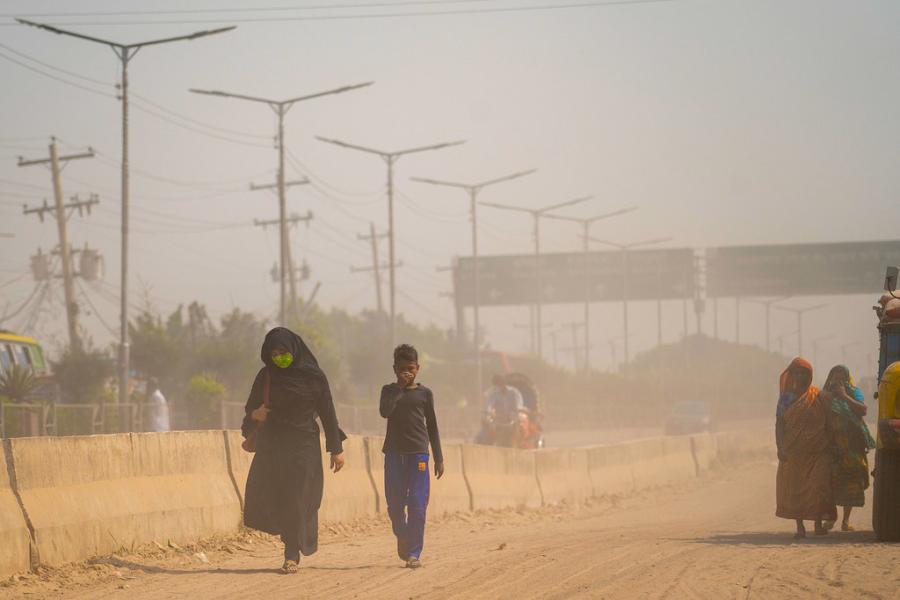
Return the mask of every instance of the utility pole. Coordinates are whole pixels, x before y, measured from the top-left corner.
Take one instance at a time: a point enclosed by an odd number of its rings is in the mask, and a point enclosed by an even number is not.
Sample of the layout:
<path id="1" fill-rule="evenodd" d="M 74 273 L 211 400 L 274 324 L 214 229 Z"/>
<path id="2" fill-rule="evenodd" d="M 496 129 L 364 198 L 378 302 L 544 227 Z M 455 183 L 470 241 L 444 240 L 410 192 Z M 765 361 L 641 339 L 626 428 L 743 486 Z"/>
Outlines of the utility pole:
<path id="1" fill-rule="evenodd" d="M 289 262 L 289 249 L 287 227 L 287 219 L 285 167 L 284 117 L 295 103 L 330 95 L 337 94 L 370 86 L 373 82 L 366 82 L 302 96 L 295 97 L 283 100 L 277 100 L 215 90 L 189 89 L 191 93 L 243 100 L 265 104 L 274 112 L 278 120 L 277 131 L 278 162 L 276 187 L 279 201 L 280 237 L 280 258 L 281 268 L 279 300 L 279 318 L 282 325 L 286 325 L 286 292 L 285 267 Z"/>
<path id="2" fill-rule="evenodd" d="M 376 233 L 375 223 L 370 223 L 370 234 L 358 234 L 357 237 L 360 241 L 367 241 L 371 243 L 372 259 L 372 263 L 371 267 L 357 268 L 351 266 L 351 272 L 372 272 L 374 276 L 374 280 L 376 295 L 376 302 L 377 312 L 379 316 L 384 315 L 384 311 L 382 291 L 381 269 L 387 266 L 381 264 L 379 260 L 379 240 L 388 238 L 388 233 Z"/>
<path id="3" fill-rule="evenodd" d="M 48 25 L 17 18 L 17 22 L 55 33 L 109 46 L 120 60 L 121 72 L 120 90 L 122 105 L 122 148 L 121 171 L 122 204 L 121 215 L 121 273 L 120 316 L 119 379 L 119 402 L 123 404 L 128 402 L 128 386 L 130 355 L 128 339 L 128 251 L 129 229 L 129 139 L 128 84 L 128 66 L 131 59 L 144 47 L 179 41 L 192 41 L 199 38 L 234 30 L 235 26 L 195 32 L 187 35 L 158 39 L 132 44 L 123 44 L 58 28 Z"/>
<path id="4" fill-rule="evenodd" d="M 628 297 L 630 270 L 629 255 L 629 251 L 635 248 L 669 241 L 673 238 L 668 237 L 664 238 L 657 238 L 626 244 L 622 244 L 600 239 L 590 238 L 592 241 L 619 249 L 621 252 L 623 277 L 622 286 L 623 308 L 623 367 L 629 363 L 628 305 Z"/>
<path id="5" fill-rule="evenodd" d="M 802 308 L 796 308 L 780 306 L 775 306 L 774 308 L 795 314 L 797 318 L 798 351 L 798 355 L 802 357 L 803 351 L 803 331 L 802 318 L 805 313 L 827 307 L 827 304 L 820 304 L 818 305 Z"/>
<path id="6" fill-rule="evenodd" d="M 533 230 L 535 257 L 536 293 L 536 301 L 534 311 L 536 316 L 531 326 L 537 341 L 537 357 L 543 359 L 543 340 L 542 309 L 544 292 L 541 260 L 540 229 L 541 217 L 554 210 L 584 202 L 593 198 L 593 196 L 585 196 L 535 209 L 534 209 L 482 201 L 481 205 L 503 210 L 525 213 L 531 215 L 533 222 Z"/>
<path id="7" fill-rule="evenodd" d="M 789 299 L 789 297 L 782 297 L 764 300 L 750 299 L 745 299 L 744 301 L 756 304 L 763 305 L 765 309 L 765 343 L 767 352 L 771 352 L 771 309 L 772 305 Z"/>
<path id="8" fill-rule="evenodd" d="M 95 197 L 85 202 L 74 199 L 68 206 L 64 202 L 60 174 L 61 170 L 60 162 L 67 163 L 74 160 L 94 157 L 94 151 L 89 148 L 87 152 L 63 156 L 59 156 L 55 137 L 50 139 L 49 158 L 30 160 L 19 157 L 18 166 L 21 167 L 46 164 L 50 165 L 54 195 L 54 206 L 52 210 L 57 223 L 59 244 L 63 278 L 64 298 L 70 347 L 77 351 L 82 348 L 77 325 L 77 305 L 75 301 L 74 282 L 74 274 L 72 264 L 72 253 L 68 238 L 66 212 L 68 208 L 78 209 L 89 208 L 99 202 Z M 45 203 L 44 207 L 33 209 L 24 208 L 24 214 L 37 213 L 42 222 L 44 213 L 51 210 Z"/>
<path id="9" fill-rule="evenodd" d="M 571 347 L 564 348 L 560 349 L 564 352 L 573 352 L 573 358 L 574 370 L 577 374 L 579 370 L 579 359 L 585 347 L 578 342 L 578 330 L 585 327 L 584 322 L 571 322 L 563 325 L 563 330 L 568 329 L 571 336 Z"/>
<path id="10" fill-rule="evenodd" d="M 475 356 L 476 370 L 475 393 L 473 397 L 477 399 L 481 397 L 482 375 L 482 360 L 480 348 L 480 295 L 478 238 L 477 215 L 477 196 L 485 187 L 519 178 L 534 173 L 538 169 L 530 169 L 473 184 L 469 183 L 452 182 L 427 178 L 414 177 L 410 180 L 433 185 L 450 187 L 462 189 L 468 193 L 470 201 L 470 213 L 472 236 L 473 270 L 473 290 L 474 294 L 473 305 L 473 349 Z"/>
<path id="11" fill-rule="evenodd" d="M 411 154 L 442 149 L 463 144 L 465 140 L 460 140 L 390 152 L 361 146 L 344 142 L 339 140 L 317 136 L 318 140 L 344 148 L 377 155 L 383 159 L 387 166 L 388 235 L 389 245 L 388 267 L 389 271 L 389 316 L 391 347 L 393 348 L 396 344 L 396 252 L 395 248 L 396 240 L 394 210 L 394 164 L 403 156 Z"/>
<path id="12" fill-rule="evenodd" d="M 287 226 L 303 222 L 307 224 L 314 218 L 312 211 L 307 211 L 307 215 L 302 215 L 293 214 L 289 217 L 272 220 L 262 220 L 254 219 L 254 225 L 266 228 L 270 226 L 277 226 L 280 230 L 284 226 L 285 231 L 288 241 L 286 263 L 282 262 L 278 265 L 277 281 L 282 285 L 285 283 L 285 272 L 287 272 L 287 276 L 290 283 L 290 308 L 289 313 L 294 316 L 298 316 L 297 272 L 307 270 L 306 267 L 297 268 L 294 262 L 288 236 Z M 268 186 L 261 186 L 256 188 L 251 187 L 251 189 L 261 189 Z M 306 274 L 302 279 L 309 278 Z"/>
<path id="13" fill-rule="evenodd" d="M 291 253 L 289 231 L 286 226 L 289 222 L 294 224 L 300 220 L 293 216 L 289 220 L 280 209 L 280 219 L 287 219 L 284 230 L 281 230 L 281 220 L 277 221 L 280 233 L 284 236 L 283 241 L 287 251 L 280 256 L 287 261 L 280 263 L 280 274 L 288 273 L 290 296 L 290 314 L 297 315 L 297 294 L 296 271 Z M 306 185 L 311 183 L 309 179 L 305 177 L 301 179 L 281 182 L 280 178 L 274 183 L 261 185 L 250 183 L 249 189 L 252 191 L 269 190 L 279 191 L 297 185 Z M 285 277 L 279 275 L 280 297 L 283 298 Z M 313 214 L 308 213 L 308 219 L 302 219 L 308 223 Z M 283 324 L 288 315 L 282 315 Z M 279 195 L 279 210 L 282 205 Z"/>
<path id="14" fill-rule="evenodd" d="M 590 334 L 590 306 L 592 299 L 593 285 L 590 267 L 590 230 L 593 224 L 599 221 L 631 212 L 638 209 L 636 207 L 630 207 L 586 218 L 580 218 L 549 214 L 543 215 L 547 218 L 577 223 L 583 227 L 582 235 L 584 263 L 584 308 L 583 306 L 585 329 L 585 363 L 587 371 L 591 371 L 591 364 L 590 353 L 591 349 Z"/>

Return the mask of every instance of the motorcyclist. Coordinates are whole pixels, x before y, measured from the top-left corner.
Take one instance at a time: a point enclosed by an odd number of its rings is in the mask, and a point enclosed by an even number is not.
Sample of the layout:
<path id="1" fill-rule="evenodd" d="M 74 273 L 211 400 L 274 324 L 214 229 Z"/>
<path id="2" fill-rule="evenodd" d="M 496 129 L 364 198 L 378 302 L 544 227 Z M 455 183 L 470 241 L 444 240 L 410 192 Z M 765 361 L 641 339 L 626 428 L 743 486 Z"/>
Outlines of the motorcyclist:
<path id="1" fill-rule="evenodd" d="M 498 437 L 498 424 L 517 422 L 519 412 L 524 409 L 524 402 L 521 393 L 515 388 L 508 385 L 504 376 L 496 373 L 492 378 L 492 386 L 484 393 L 484 409 L 481 429 L 476 437 L 476 443 L 491 444 L 496 444 L 501 441 Z M 499 434 L 500 438 L 506 437 Z"/>

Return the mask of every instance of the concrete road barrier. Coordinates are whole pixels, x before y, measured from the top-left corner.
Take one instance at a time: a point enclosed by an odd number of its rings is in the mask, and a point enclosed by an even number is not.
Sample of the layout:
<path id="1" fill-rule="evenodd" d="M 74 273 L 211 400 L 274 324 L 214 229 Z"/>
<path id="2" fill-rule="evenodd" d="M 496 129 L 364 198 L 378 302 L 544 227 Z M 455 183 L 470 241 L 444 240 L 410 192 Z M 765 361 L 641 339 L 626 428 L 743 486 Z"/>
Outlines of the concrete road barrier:
<path id="1" fill-rule="evenodd" d="M 19 493 L 33 527 L 37 553 L 41 564 L 54 566 L 116 551 L 122 548 L 154 541 L 188 543 L 219 533 L 235 531 L 240 521 L 239 501 L 228 473 L 221 431 L 155 433 L 65 437 L 22 438 L 10 440 Z"/>
<path id="2" fill-rule="evenodd" d="M 540 487 L 543 504 L 547 505 L 565 502 L 574 505 L 582 504 L 594 494 L 589 472 L 588 452 L 583 449 L 558 448 L 541 450 L 535 453 L 536 476 Z"/>
<path id="3" fill-rule="evenodd" d="M 244 439 L 239 430 L 228 430 L 223 432 L 228 460 L 229 472 L 240 500 L 241 507 L 243 508 L 245 495 L 246 482 L 251 462 L 254 455 L 242 449 L 241 445 Z"/>
<path id="4" fill-rule="evenodd" d="M 432 479 L 429 506 L 429 514 L 440 516 L 450 513 L 471 511 L 472 502 L 470 490 L 463 468 L 462 445 L 456 444 L 446 444 L 441 447 L 444 455 L 445 471 L 443 476 L 440 480 Z"/>
<path id="5" fill-rule="evenodd" d="M 535 452 L 488 446 L 472 445 L 462 445 L 463 469 L 472 493 L 472 509 L 496 508 L 539 507 L 543 503 L 537 483 L 535 463 Z"/>
<path id="6" fill-rule="evenodd" d="M 767 456 L 775 460 L 776 452 L 773 426 L 764 430 L 750 431 L 729 431 L 716 433 L 717 457 L 721 462 L 737 462 L 760 456 Z"/>
<path id="7" fill-rule="evenodd" d="M 321 520 L 334 522 L 351 520 L 375 515 L 377 511 L 376 489 L 370 476 L 366 454 L 365 439 L 361 437 L 351 437 L 343 442 L 345 465 L 341 471 L 335 474 L 330 471 L 330 455 L 324 450 L 324 438 L 322 438 L 323 467 L 325 471 L 324 494 L 319 514 Z"/>
<path id="8" fill-rule="evenodd" d="M 0 462 L 0 576 L 27 571 L 31 568 L 30 556 L 31 546 L 31 538 L 22 509 L 12 487 L 8 472 L 11 465 L 8 446 L 4 444 L 3 455 L 6 460 Z"/>
<path id="9" fill-rule="evenodd" d="M 642 489 L 671 483 L 696 477 L 696 469 L 692 452 L 690 437 L 682 436 L 672 437 L 654 438 L 629 442 L 623 445 L 628 447 L 632 457 L 632 469 L 636 489 Z"/>
<path id="10" fill-rule="evenodd" d="M 600 446 L 586 449 L 588 457 L 588 468 L 593 496 L 598 497 L 629 494 L 635 490 L 635 482 L 632 465 L 632 455 L 629 447 L 621 444 Z"/>

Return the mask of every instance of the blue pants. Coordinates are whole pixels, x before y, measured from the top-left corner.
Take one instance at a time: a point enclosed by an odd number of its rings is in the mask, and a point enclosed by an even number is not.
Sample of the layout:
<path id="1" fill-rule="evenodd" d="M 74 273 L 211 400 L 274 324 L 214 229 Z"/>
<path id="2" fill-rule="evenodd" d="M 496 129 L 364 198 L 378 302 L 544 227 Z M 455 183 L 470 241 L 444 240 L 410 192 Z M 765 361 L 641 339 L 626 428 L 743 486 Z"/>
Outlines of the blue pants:
<path id="1" fill-rule="evenodd" d="M 385 453 L 384 473 L 385 477 L 385 493 L 388 514 L 392 523 L 393 532 L 397 538 L 398 555 L 404 560 L 409 557 L 419 558 L 423 549 L 426 514 L 430 491 L 429 454 L 411 454 Z"/>

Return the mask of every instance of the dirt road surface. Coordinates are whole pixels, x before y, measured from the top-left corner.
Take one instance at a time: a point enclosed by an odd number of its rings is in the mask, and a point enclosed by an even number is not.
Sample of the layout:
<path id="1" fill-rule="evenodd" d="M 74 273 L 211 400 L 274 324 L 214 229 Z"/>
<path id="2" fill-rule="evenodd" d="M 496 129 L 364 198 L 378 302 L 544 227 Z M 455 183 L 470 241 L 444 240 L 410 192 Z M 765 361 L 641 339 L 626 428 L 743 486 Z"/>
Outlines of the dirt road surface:
<path id="1" fill-rule="evenodd" d="M 179 598 L 275 599 L 284 598 L 448 598 L 553 599 L 576 598 L 639 599 L 654 598 L 900 598 L 900 545 L 877 544 L 871 532 L 869 508 L 857 511 L 852 519 L 860 531 L 792 541 L 792 523 L 774 517 L 774 465 L 770 463 L 757 463 L 675 487 L 659 489 L 615 501 L 600 501 L 578 511 L 551 509 L 528 512 L 500 512 L 450 517 L 429 524 L 422 570 L 404 570 L 394 554 L 394 542 L 384 521 L 354 535 L 326 536 L 318 554 L 304 560 L 298 575 L 277 575 L 274 568 L 280 565 L 279 549 L 273 543 L 260 539 L 234 553 L 209 552 L 207 564 L 190 555 L 115 558 L 116 577 L 95 581 L 73 581 L 55 590 L 21 584 L 0 591 L 12 597 L 117 598 L 132 600 Z"/>

